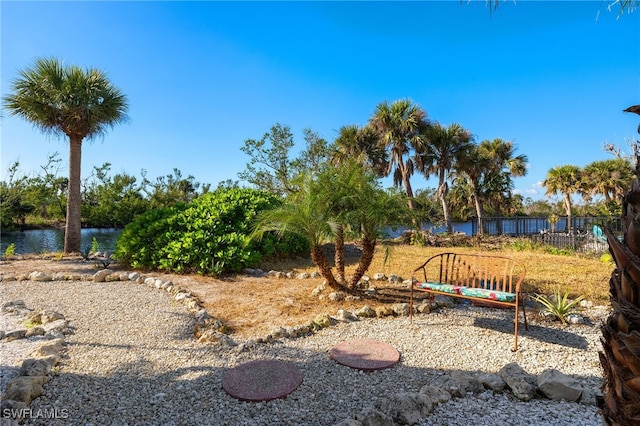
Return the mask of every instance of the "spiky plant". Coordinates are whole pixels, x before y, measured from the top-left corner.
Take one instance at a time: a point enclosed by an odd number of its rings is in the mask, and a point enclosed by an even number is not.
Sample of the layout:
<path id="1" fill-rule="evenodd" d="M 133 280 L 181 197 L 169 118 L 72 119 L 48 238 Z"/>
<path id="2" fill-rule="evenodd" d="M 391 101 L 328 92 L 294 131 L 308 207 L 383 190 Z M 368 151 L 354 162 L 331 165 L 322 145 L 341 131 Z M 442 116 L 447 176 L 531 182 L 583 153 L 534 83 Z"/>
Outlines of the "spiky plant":
<path id="1" fill-rule="evenodd" d="M 583 295 L 573 299 L 569 299 L 569 292 L 565 292 L 563 296 L 558 290 L 553 297 L 538 294 L 533 296 L 532 299 L 542 305 L 541 311 L 554 316 L 561 321 L 562 325 L 566 325 L 567 317 L 576 310 L 583 299 Z"/>
<path id="2" fill-rule="evenodd" d="M 612 306 L 612 312 L 602 326 L 602 339 L 603 351 L 599 354 L 604 376 L 603 390 L 604 396 L 597 401 L 605 422 L 610 425 L 640 425 L 640 206 L 640 157 L 637 145 L 634 150 L 636 178 L 631 189 L 623 199 L 623 221 L 624 239 L 621 243 L 610 230 L 605 230 L 611 253 L 616 265 L 610 279 L 610 298 Z M 640 114 L 640 105 L 629 107 L 625 111 Z"/>

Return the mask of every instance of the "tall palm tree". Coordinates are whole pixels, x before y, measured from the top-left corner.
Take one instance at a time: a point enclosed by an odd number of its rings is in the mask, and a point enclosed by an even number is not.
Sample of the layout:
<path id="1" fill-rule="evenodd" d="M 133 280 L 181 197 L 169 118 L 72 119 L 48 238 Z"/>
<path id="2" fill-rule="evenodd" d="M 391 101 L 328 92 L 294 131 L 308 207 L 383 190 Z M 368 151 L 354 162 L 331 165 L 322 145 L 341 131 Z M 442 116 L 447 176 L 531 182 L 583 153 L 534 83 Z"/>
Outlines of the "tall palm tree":
<path id="1" fill-rule="evenodd" d="M 478 226 L 478 234 L 484 234 L 484 215 L 483 198 L 481 192 L 482 179 L 486 170 L 489 168 L 491 159 L 487 157 L 486 153 L 478 145 L 474 145 L 461 155 L 458 159 L 455 172 L 458 186 L 464 186 L 459 181 L 465 181 L 467 189 L 476 211 L 476 215 Z"/>
<path id="2" fill-rule="evenodd" d="M 81 232 L 81 154 L 82 142 L 105 134 L 107 130 L 127 119 L 126 113 L 128 108 L 126 97 L 110 82 L 102 71 L 94 69 L 83 70 L 75 66 L 65 67 L 57 58 L 36 59 L 34 66 L 21 71 L 18 78 L 12 83 L 11 93 L 4 98 L 5 107 L 10 114 L 19 116 L 30 122 L 42 132 L 69 138 L 69 176 L 64 247 L 65 253 L 80 252 Z"/>
<path id="3" fill-rule="evenodd" d="M 495 213 L 498 217 L 502 215 L 501 206 L 507 205 L 511 202 L 512 192 L 514 185 L 513 178 L 526 175 L 528 158 L 524 154 L 515 155 L 515 145 L 511 142 L 497 138 L 490 141 L 486 141 L 480 144 L 488 152 L 488 156 L 492 159 L 489 169 L 485 174 L 484 191 L 486 198 L 492 201 L 495 208 Z"/>
<path id="4" fill-rule="evenodd" d="M 562 165 L 549 170 L 547 176 L 542 184 L 546 189 L 546 195 L 549 197 L 558 193 L 562 194 L 563 198 L 563 204 L 567 217 L 567 232 L 572 233 L 572 203 L 571 196 L 580 190 L 580 185 L 582 173 L 582 169 L 574 165 Z"/>
<path id="5" fill-rule="evenodd" d="M 616 265 L 610 280 L 610 296 L 612 312 L 601 327 L 603 350 L 599 355 L 604 374 L 604 397 L 597 402 L 608 425 L 640 425 L 640 296 L 639 292 L 640 284 L 640 244 L 640 171 L 640 160 L 637 149 L 635 149 L 635 172 L 636 178 L 631 189 L 624 198 L 623 222 L 624 226 L 624 243 L 620 242 L 614 234 L 607 230 L 607 237 Z M 626 109 L 625 111 L 640 114 L 640 104 Z"/>
<path id="6" fill-rule="evenodd" d="M 450 172 L 460 156 L 471 148 L 473 138 L 471 133 L 455 122 L 447 127 L 436 123 L 427 131 L 426 138 L 416 144 L 415 162 L 417 167 L 427 178 L 432 174 L 438 175 L 438 186 L 435 193 L 442 205 L 446 229 L 449 234 L 453 232 L 451 217 L 448 199 Z"/>
<path id="7" fill-rule="evenodd" d="M 467 150 L 460 152 L 455 173 L 464 175 L 467 179 L 475 207 L 478 223 L 478 234 L 484 234 L 484 202 L 489 199 L 497 197 L 504 197 L 505 193 L 509 192 L 513 186 L 512 177 L 518 177 L 526 174 L 527 157 L 523 155 L 515 155 L 515 148 L 512 142 L 498 138 L 491 140 L 485 140 Z"/>
<path id="8" fill-rule="evenodd" d="M 370 120 L 370 124 L 376 129 L 384 145 L 389 151 L 389 161 L 386 173 L 387 177 L 393 170 L 393 181 L 395 186 L 403 186 L 407 196 L 410 209 L 415 210 L 415 206 L 410 179 L 414 172 L 414 163 L 412 159 L 412 150 L 425 138 L 424 134 L 429 125 L 425 111 L 408 99 L 402 99 L 389 104 L 386 100 L 379 104 Z"/>

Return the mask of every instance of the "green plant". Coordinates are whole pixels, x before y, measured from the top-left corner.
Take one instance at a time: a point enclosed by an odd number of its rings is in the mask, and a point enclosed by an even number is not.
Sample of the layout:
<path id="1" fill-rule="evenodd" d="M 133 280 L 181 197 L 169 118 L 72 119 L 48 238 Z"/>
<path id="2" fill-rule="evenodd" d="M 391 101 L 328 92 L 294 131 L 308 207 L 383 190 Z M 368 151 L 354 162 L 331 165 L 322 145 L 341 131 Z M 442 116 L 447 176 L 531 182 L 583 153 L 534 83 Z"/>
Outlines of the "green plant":
<path id="1" fill-rule="evenodd" d="M 550 254 L 557 255 L 571 256 L 575 254 L 575 250 L 567 248 L 559 248 L 549 245 L 548 245 L 543 248 L 545 252 Z"/>
<path id="2" fill-rule="evenodd" d="M 92 253 L 97 253 L 99 250 L 99 244 L 95 236 L 94 238 L 93 236 L 91 244 L 91 249 L 90 249 Z"/>
<path id="3" fill-rule="evenodd" d="M 24 328 L 30 329 L 41 325 L 41 323 L 33 320 L 32 319 L 28 319 L 24 321 L 23 324 L 26 327 Z"/>
<path id="4" fill-rule="evenodd" d="M 410 240 L 410 244 L 413 245 L 420 247 L 425 247 L 427 244 L 426 238 L 423 232 L 419 230 L 414 230 L 411 235 Z"/>
<path id="5" fill-rule="evenodd" d="M 558 290 L 553 296 L 547 296 L 539 294 L 532 296 L 532 299 L 542 305 L 541 311 L 552 315 L 561 321 L 565 326 L 568 315 L 576 311 L 579 304 L 583 299 L 583 295 L 573 299 L 569 299 L 569 292 L 565 292 L 562 296 Z"/>
<path id="6" fill-rule="evenodd" d="M 5 258 L 15 255 L 15 243 L 10 243 L 5 250 L 4 255 Z"/>
<path id="7" fill-rule="evenodd" d="M 299 253 L 309 248 L 306 240 L 295 235 L 288 235 L 279 241 L 273 233 L 258 241 L 251 240 L 252 224 L 259 212 L 270 209 L 281 203 L 277 196 L 262 191 L 245 188 L 221 188 L 197 198 L 188 204 L 181 204 L 168 208 L 153 210 L 139 216 L 130 224 L 125 227 L 116 244 L 115 258 L 124 264 L 139 268 L 147 268 L 165 270 L 181 273 L 196 273 L 208 275 L 218 275 L 231 272 L 238 272 L 247 267 L 256 266 L 264 256 L 285 256 Z"/>
<path id="8" fill-rule="evenodd" d="M 614 264 L 614 260 L 611 254 L 609 253 L 605 253 L 600 256 L 600 261 L 607 264 L 608 265 L 612 265 Z"/>
<path id="9" fill-rule="evenodd" d="M 512 250 L 517 251 L 531 251 L 536 249 L 541 246 L 537 243 L 536 243 L 530 239 L 526 238 L 517 238 L 510 242 L 507 246 L 509 246 Z"/>

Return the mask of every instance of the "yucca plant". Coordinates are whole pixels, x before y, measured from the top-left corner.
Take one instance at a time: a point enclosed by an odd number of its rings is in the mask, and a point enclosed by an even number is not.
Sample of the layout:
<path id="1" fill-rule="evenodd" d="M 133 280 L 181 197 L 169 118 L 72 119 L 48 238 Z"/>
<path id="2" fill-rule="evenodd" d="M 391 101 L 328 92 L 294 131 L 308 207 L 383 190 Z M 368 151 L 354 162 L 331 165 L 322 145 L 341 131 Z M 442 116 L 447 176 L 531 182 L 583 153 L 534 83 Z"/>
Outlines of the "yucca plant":
<path id="1" fill-rule="evenodd" d="M 565 292 L 562 296 L 558 290 L 553 297 L 539 294 L 532 296 L 533 300 L 539 303 L 543 306 L 540 312 L 545 312 L 556 317 L 556 318 L 560 320 L 563 325 L 566 325 L 568 315 L 576 311 L 580 303 L 583 299 L 583 295 L 573 299 L 569 299 L 569 292 Z"/>

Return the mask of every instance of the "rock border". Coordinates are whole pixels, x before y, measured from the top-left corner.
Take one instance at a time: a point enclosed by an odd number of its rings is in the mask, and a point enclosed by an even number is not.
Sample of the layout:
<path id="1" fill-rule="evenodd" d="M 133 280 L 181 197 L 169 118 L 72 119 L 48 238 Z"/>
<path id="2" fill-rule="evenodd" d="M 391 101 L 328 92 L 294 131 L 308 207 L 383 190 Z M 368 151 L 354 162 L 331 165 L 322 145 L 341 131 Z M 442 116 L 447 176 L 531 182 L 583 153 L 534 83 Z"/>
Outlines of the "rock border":
<path id="1" fill-rule="evenodd" d="M 599 389 L 584 389 L 573 379 L 556 370 L 547 370 L 537 377 L 529 375 L 515 362 L 503 367 L 500 374 L 482 373 L 482 378 L 458 371 L 442 377 L 438 385 L 427 384 L 417 393 L 408 392 L 380 399 L 354 416 L 339 423 L 335 426 L 358 426 L 372 424 L 413 424 L 433 410 L 435 405 L 457 397 L 463 398 L 468 393 L 478 393 L 487 390 L 498 392 L 509 391 L 517 398 L 525 402 L 540 396 L 556 400 L 565 400 L 594 406 L 596 397 L 601 394 Z M 215 343 L 221 348 L 233 349 L 239 352 L 247 351 L 256 345 L 271 343 L 279 339 L 303 337 L 339 323 L 391 316 L 408 316 L 410 312 L 409 303 L 399 303 L 374 309 L 367 305 L 353 312 L 340 308 L 334 317 L 326 313 L 319 314 L 316 318 L 303 324 L 290 327 L 276 327 L 269 335 L 248 340 L 239 344 L 226 334 L 229 330 L 220 319 L 210 316 L 199 299 L 187 290 L 176 285 L 171 281 L 152 276 L 146 276 L 137 272 L 117 272 L 107 268 L 92 274 L 47 274 L 38 270 L 28 274 L 0 276 L 0 281 L 85 281 L 102 282 L 131 281 L 170 293 L 175 301 L 182 302 L 195 317 L 194 335 L 200 343 Z M 267 275 L 287 279 L 319 278 L 319 274 L 298 274 L 275 271 L 266 272 L 258 270 L 244 270 L 249 275 L 259 277 Z M 325 296 L 326 287 L 322 284 L 312 291 L 312 295 L 338 301 L 353 297 L 339 292 L 332 292 Z M 411 281 L 395 275 L 388 276 L 374 273 L 374 280 L 410 285 Z M 34 384 L 33 388 L 42 394 L 42 385 L 48 381 L 48 376 L 20 376 L 25 377 L 36 377 L 36 379 L 20 379 Z M 436 306 L 452 307 L 455 303 L 452 298 L 436 297 Z M 429 313 L 429 304 L 424 300 L 414 309 L 421 313 Z M 369 287 L 370 278 L 364 275 L 361 286 L 371 292 L 376 290 Z M 18 402 L 16 407 L 27 408 Z"/>
<path id="2" fill-rule="evenodd" d="M 28 328 L 19 328 L 8 332 L 0 331 L 0 340 L 9 342 L 41 335 L 47 340 L 38 346 L 23 359 L 18 376 L 9 380 L 0 398 L 0 409 L 2 424 L 16 425 L 29 414 L 29 405 L 44 392 L 43 386 L 49 381 L 54 370 L 60 361 L 64 350 L 65 334 L 73 333 L 63 315 L 57 312 L 47 310 L 38 312 L 34 312 L 26 306 L 24 301 L 17 299 L 2 305 L 2 311 L 18 315 L 35 326 Z"/>

